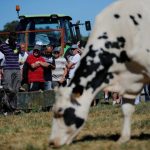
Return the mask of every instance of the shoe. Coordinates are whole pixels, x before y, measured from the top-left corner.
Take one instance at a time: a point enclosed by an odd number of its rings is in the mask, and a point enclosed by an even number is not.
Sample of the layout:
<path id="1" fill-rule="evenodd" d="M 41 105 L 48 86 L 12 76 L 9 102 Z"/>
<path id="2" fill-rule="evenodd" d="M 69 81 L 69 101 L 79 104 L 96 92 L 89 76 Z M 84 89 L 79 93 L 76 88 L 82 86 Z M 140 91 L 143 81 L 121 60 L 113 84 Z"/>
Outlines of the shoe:
<path id="1" fill-rule="evenodd" d="M 116 104 L 116 100 L 115 102 L 114 100 L 112 105 L 115 105 Z"/>
<path id="2" fill-rule="evenodd" d="M 107 98 L 104 99 L 105 103 L 109 103 L 109 99 Z"/>
<path id="3" fill-rule="evenodd" d="M 21 87 L 19 88 L 19 92 L 25 92 L 27 90 L 25 88 Z"/>
<path id="4" fill-rule="evenodd" d="M 3 115 L 6 116 L 9 114 L 6 112 L 4 112 Z"/>
<path id="5" fill-rule="evenodd" d="M 16 110 L 12 113 L 15 115 L 18 115 L 22 113 L 22 111 L 20 110 Z"/>

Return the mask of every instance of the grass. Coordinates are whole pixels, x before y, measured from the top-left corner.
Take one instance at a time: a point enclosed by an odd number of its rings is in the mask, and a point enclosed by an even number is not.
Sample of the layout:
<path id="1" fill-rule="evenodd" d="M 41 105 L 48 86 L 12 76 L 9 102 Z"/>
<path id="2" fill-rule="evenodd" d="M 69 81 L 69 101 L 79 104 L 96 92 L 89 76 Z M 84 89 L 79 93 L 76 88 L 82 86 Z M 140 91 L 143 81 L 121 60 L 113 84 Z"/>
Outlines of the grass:
<path id="1" fill-rule="evenodd" d="M 142 103 L 136 106 L 136 111 L 133 117 L 132 124 L 132 139 L 127 143 L 120 145 L 117 144 L 116 141 L 119 137 L 121 128 L 122 115 L 120 106 L 116 106 L 100 104 L 95 107 L 91 107 L 88 120 L 85 126 L 78 136 L 76 140 L 69 146 L 64 146 L 59 150 L 121 150 L 148 150 L 150 141 L 150 103 L 146 103 L 142 102 Z M 0 115 L 0 150 L 48 150 L 52 149 L 48 147 L 48 138 L 50 133 L 52 116 L 52 112 L 39 112 L 35 113 L 34 112 L 30 113 L 24 113 L 20 115 L 16 116 L 9 116 L 5 117 Z"/>

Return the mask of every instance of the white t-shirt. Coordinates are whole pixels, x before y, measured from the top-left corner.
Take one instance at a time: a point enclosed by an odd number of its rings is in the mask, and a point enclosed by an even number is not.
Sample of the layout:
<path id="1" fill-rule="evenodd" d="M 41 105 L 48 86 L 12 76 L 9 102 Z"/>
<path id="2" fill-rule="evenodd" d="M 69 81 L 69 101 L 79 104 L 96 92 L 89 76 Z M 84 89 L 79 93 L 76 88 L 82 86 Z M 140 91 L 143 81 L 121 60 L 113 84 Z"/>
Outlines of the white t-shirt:
<path id="1" fill-rule="evenodd" d="M 70 59 L 70 62 L 74 64 L 74 67 L 69 70 L 69 76 L 70 80 L 74 75 L 75 71 L 76 70 L 78 66 L 78 62 L 79 62 L 81 57 L 78 53 Z"/>
<path id="2" fill-rule="evenodd" d="M 22 65 L 21 63 L 20 68 L 21 70 L 23 67 L 23 65 L 25 62 L 28 56 L 28 53 L 26 52 L 25 51 L 24 55 L 19 54 L 19 64 L 20 62 L 23 63 Z"/>
<path id="3" fill-rule="evenodd" d="M 57 67 L 53 70 L 52 71 L 52 81 L 60 81 L 62 78 L 64 74 L 64 69 L 66 68 L 67 62 L 65 58 L 61 57 L 60 57 L 56 59 L 55 60 L 55 65 Z"/>
<path id="4" fill-rule="evenodd" d="M 0 54 L 0 66 L 3 66 L 5 61 L 5 57 L 3 53 L 1 51 Z"/>

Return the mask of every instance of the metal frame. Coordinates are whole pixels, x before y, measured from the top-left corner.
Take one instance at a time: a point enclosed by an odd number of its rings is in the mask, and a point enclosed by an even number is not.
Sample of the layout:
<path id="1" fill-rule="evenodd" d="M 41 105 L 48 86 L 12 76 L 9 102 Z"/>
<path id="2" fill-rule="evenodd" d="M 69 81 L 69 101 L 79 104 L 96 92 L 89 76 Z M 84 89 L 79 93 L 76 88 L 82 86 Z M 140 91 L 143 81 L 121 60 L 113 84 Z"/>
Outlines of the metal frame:
<path id="1" fill-rule="evenodd" d="M 28 33 L 42 32 L 46 32 L 59 31 L 61 34 L 61 55 L 63 55 L 64 51 L 64 37 L 65 33 L 63 28 L 59 28 L 61 29 L 55 29 L 41 30 L 35 30 L 21 31 L 16 31 L 17 35 L 18 34 L 20 33 L 25 34 L 25 39 L 26 49 L 27 51 L 28 45 Z M 3 35 L 9 35 L 10 32 L 0 32 L 0 36 Z"/>

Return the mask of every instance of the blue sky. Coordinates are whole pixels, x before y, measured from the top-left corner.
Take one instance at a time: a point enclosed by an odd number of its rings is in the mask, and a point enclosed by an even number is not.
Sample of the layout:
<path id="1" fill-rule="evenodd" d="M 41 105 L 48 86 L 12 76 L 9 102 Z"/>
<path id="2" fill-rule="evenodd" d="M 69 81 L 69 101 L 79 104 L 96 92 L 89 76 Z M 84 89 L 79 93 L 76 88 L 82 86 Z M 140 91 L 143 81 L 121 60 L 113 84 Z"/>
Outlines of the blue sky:
<path id="1" fill-rule="evenodd" d="M 12 20 L 17 20 L 17 14 L 15 10 L 16 5 L 20 5 L 21 10 L 20 13 L 21 14 L 31 15 L 36 14 L 45 14 L 58 13 L 62 14 L 69 15 L 73 18 L 73 23 L 80 19 L 81 23 L 87 21 L 85 20 L 90 20 L 93 26 L 94 19 L 96 15 L 115 0 L 1 0 L 0 11 L 0 30 L 2 30 L 4 25 L 9 22 L 14 21 Z"/>

